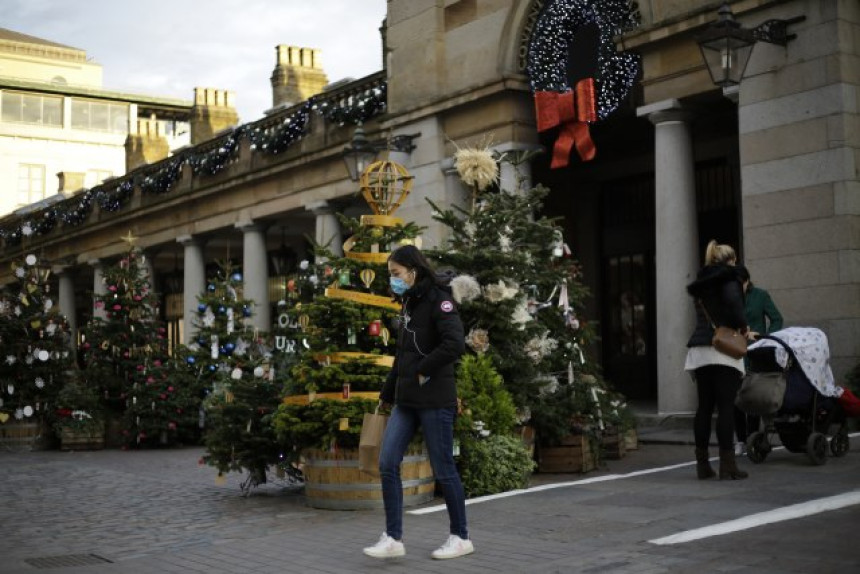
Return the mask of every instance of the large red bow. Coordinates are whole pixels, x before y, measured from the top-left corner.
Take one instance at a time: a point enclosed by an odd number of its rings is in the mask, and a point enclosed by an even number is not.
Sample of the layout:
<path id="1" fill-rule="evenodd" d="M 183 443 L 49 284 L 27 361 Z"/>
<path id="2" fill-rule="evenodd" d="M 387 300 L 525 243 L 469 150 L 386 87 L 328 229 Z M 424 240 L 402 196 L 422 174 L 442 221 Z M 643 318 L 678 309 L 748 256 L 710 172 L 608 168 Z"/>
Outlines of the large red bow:
<path id="1" fill-rule="evenodd" d="M 585 78 L 576 83 L 576 89 L 560 93 L 544 91 L 535 92 L 535 98 L 538 133 L 559 126 L 561 129 L 554 145 L 551 167 L 553 169 L 568 166 L 571 150 L 575 146 L 582 161 L 590 161 L 596 156 L 595 145 L 590 135 L 588 123 L 597 119 L 593 78 Z"/>

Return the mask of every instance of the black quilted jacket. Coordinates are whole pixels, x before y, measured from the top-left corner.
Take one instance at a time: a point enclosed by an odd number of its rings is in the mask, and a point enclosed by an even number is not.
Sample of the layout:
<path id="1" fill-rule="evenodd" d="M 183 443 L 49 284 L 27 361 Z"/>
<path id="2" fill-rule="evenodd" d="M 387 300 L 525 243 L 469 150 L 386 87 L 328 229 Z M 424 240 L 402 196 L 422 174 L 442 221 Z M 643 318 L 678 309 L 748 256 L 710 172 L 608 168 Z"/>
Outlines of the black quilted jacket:
<path id="1" fill-rule="evenodd" d="M 704 266 L 698 273 L 695 281 L 687 286 L 688 293 L 693 297 L 696 308 L 696 326 L 687 344 L 688 347 L 710 345 L 714 333 L 701 307 L 703 303 L 715 326 L 727 326 L 744 331 L 747 327 L 744 310 L 744 297 L 742 284 L 735 267 L 723 264 Z"/>

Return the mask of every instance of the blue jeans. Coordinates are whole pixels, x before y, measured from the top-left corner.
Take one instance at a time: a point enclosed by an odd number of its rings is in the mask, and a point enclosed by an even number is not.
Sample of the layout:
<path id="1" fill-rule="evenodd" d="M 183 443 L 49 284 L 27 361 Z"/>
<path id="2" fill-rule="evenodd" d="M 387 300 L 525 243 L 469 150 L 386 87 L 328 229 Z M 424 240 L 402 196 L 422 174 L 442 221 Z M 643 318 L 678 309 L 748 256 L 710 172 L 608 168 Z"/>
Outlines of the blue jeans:
<path id="1" fill-rule="evenodd" d="M 397 540 L 402 539 L 403 521 L 403 495 L 400 468 L 404 455 L 419 425 L 422 429 L 435 479 L 442 487 L 450 521 L 450 533 L 468 539 L 464 490 L 454 462 L 453 451 L 453 425 L 456 414 L 456 408 L 418 409 L 394 406 L 384 434 L 379 464 L 384 505 L 386 516 L 386 534 Z"/>

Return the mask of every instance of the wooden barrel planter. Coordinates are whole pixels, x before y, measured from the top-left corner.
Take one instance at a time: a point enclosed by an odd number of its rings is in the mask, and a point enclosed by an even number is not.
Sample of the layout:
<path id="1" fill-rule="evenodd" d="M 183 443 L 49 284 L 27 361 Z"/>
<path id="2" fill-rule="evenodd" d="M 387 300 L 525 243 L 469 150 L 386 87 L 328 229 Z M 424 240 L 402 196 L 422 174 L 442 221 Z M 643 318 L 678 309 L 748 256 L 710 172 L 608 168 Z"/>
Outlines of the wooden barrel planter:
<path id="1" fill-rule="evenodd" d="M 335 452 L 330 452 L 319 450 L 308 450 L 304 452 L 304 467 L 305 493 L 309 506 L 322 509 L 341 510 L 377 509 L 383 508 L 382 493 L 380 479 L 371 476 L 359 470 L 358 449 L 349 449 Z M 410 451 L 406 455 L 401 466 L 401 474 L 404 506 L 418 505 L 433 500 L 435 484 L 432 470 L 427 453 L 423 451 Z"/>
<path id="2" fill-rule="evenodd" d="M 11 421 L 0 425 L 0 449 L 17 450 L 37 450 L 39 446 L 38 443 L 42 436 L 43 425 L 39 421 L 31 422 Z"/>

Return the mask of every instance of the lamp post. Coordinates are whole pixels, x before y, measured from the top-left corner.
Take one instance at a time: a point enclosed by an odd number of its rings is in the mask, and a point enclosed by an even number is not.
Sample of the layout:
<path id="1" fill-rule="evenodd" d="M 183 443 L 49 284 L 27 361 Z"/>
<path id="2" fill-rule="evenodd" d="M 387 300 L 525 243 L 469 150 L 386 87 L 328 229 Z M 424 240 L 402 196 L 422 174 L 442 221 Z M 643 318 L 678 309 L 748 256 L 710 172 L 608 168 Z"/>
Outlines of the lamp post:
<path id="1" fill-rule="evenodd" d="M 410 153 L 417 147 L 411 142 L 421 134 L 399 135 L 379 140 L 372 141 L 368 140 L 361 124 L 358 124 L 354 132 L 351 142 L 343 151 L 343 157 L 351 181 L 357 181 L 366 168 L 375 160 L 378 153 L 384 150 Z"/>
<path id="2" fill-rule="evenodd" d="M 760 41 L 785 46 L 791 40 L 796 38 L 796 34 L 787 34 L 787 26 L 805 20 L 805 16 L 800 16 L 787 20 L 771 19 L 752 29 L 747 29 L 735 20 L 728 2 L 724 2 L 718 10 L 719 19 L 711 24 L 696 39 L 714 84 L 723 88 L 739 85 L 756 42 Z"/>

